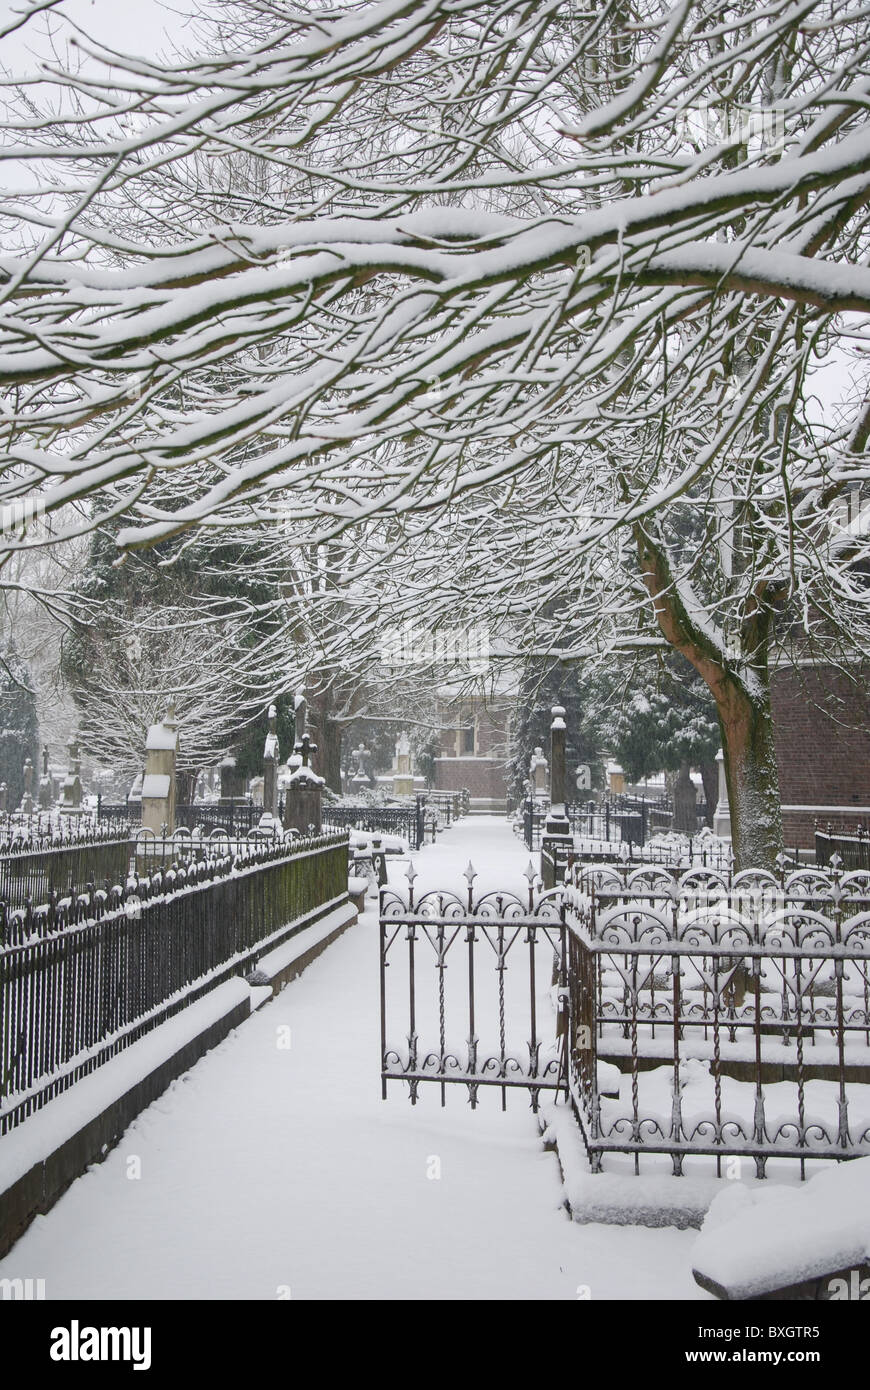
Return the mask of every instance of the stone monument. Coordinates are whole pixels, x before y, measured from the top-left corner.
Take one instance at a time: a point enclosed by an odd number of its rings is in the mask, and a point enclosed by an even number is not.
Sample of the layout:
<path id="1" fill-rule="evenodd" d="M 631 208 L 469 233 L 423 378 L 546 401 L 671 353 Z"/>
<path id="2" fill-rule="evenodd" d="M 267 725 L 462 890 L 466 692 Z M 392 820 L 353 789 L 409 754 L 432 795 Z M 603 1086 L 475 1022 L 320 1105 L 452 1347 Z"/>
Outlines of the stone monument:
<path id="1" fill-rule="evenodd" d="M 76 735 L 72 735 L 67 744 L 69 756 L 68 771 L 61 785 L 60 794 L 59 815 L 82 815 L 81 799 L 82 793 L 80 775 L 81 764 L 78 739 Z"/>
<path id="2" fill-rule="evenodd" d="M 178 735 L 174 701 L 170 701 L 164 719 L 149 728 L 146 740 L 146 763 L 142 786 L 142 827 L 153 830 L 156 836 L 171 835 L 175 831 L 176 809 L 176 769 L 178 746 Z"/>
<path id="3" fill-rule="evenodd" d="M 413 795 L 414 783 L 411 766 L 411 750 L 410 741 L 407 733 L 403 730 L 395 744 L 396 770 L 393 777 L 393 796 L 398 797 L 409 797 Z"/>

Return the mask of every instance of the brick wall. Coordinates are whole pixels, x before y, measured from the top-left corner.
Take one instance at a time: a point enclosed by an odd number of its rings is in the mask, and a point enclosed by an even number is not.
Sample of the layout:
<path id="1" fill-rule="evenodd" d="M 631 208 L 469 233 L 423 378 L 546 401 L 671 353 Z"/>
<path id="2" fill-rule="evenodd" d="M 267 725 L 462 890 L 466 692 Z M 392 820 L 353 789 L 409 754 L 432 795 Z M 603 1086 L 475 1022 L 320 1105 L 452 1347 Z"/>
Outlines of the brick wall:
<path id="1" fill-rule="evenodd" d="M 870 823 L 870 743 L 870 693 L 867 676 L 858 685 L 832 666 L 781 668 L 772 673 L 772 691 L 785 843 L 803 848 L 812 847 L 815 821 L 847 828 Z M 839 808 L 835 810 L 789 810 L 788 807 Z"/>
<path id="2" fill-rule="evenodd" d="M 435 789 L 440 790 L 459 790 L 466 786 L 472 798 L 494 798 L 505 800 L 507 793 L 504 765 L 502 761 L 482 758 L 465 758 L 445 757 L 435 759 Z"/>

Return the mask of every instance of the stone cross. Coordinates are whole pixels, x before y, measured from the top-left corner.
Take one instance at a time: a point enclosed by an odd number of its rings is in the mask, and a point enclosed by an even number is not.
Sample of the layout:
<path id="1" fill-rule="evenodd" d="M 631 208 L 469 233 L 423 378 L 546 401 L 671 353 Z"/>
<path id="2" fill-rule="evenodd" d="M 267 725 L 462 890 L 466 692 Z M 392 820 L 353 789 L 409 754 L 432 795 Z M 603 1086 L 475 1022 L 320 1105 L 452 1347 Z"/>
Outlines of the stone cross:
<path id="1" fill-rule="evenodd" d="M 64 815 L 81 814 L 80 752 L 77 736 L 73 733 L 68 741 L 69 770 L 61 786 L 59 813 Z"/>

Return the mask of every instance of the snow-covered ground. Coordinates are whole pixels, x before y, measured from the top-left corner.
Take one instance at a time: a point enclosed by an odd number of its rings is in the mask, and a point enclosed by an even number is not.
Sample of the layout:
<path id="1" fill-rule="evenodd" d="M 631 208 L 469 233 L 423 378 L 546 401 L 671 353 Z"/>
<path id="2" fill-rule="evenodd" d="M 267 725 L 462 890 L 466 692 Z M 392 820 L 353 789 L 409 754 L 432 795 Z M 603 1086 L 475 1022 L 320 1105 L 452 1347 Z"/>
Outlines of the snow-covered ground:
<path id="1" fill-rule="evenodd" d="M 551 1299 L 704 1299 L 690 1272 L 696 1231 L 575 1224 L 564 1213 L 557 1160 L 544 1150 L 524 1092 L 514 1095 L 503 1114 L 494 1096 L 472 1113 L 459 1086 L 441 1109 L 438 1086 L 422 1086 L 420 1103 L 412 1109 L 399 1084 L 381 1101 L 379 1070 L 378 925 L 373 909 L 295 981 L 185 1075 L 134 1122 L 118 1147 L 76 1183 L 47 1216 L 39 1218 L 0 1265 L 0 1277 L 44 1278 L 47 1298 L 204 1299 Z M 524 891 L 527 856 L 504 819 L 465 818 L 414 857 L 418 889 L 465 886 L 461 874 L 470 858 L 480 874 L 475 889 L 499 886 Z M 389 862 L 390 881 L 401 883 L 407 860 Z"/>

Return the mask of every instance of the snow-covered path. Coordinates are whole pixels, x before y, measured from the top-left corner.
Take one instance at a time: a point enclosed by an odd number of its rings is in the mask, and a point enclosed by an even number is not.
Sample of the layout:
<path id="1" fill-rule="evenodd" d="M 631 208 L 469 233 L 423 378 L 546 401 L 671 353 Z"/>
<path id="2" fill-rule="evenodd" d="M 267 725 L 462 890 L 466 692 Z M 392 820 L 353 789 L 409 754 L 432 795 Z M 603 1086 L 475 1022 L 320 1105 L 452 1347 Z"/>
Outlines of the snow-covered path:
<path id="1" fill-rule="evenodd" d="M 574 1225 L 562 1210 L 557 1159 L 544 1151 L 524 1094 L 512 1096 L 505 1114 L 493 1103 L 472 1113 L 459 1086 L 441 1109 L 437 1087 L 423 1087 L 420 1103 L 412 1109 L 397 1085 L 386 1103 L 380 1098 L 377 916 L 371 910 L 307 971 L 200 1062 L 136 1120 L 116 1149 L 78 1181 L 48 1215 L 38 1219 L 0 1266 L 0 1277 L 44 1277 L 47 1298 L 212 1299 L 576 1298 L 584 1285 L 594 1299 L 704 1297 L 691 1278 L 690 1253 L 696 1232 Z M 527 856 L 502 819 L 475 818 L 462 821 L 415 857 L 419 887 L 463 885 L 460 875 L 470 857 L 481 875 L 476 885 L 522 888 Z M 394 861 L 390 878 L 398 878 L 407 866 Z M 289 1026 L 291 1047 L 279 1046 Z"/>

